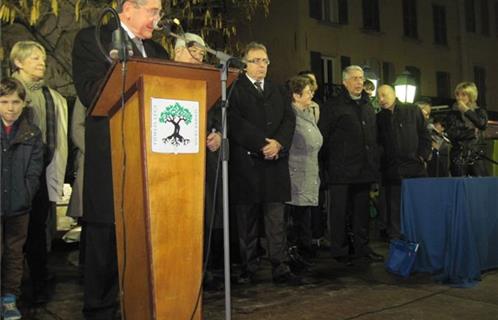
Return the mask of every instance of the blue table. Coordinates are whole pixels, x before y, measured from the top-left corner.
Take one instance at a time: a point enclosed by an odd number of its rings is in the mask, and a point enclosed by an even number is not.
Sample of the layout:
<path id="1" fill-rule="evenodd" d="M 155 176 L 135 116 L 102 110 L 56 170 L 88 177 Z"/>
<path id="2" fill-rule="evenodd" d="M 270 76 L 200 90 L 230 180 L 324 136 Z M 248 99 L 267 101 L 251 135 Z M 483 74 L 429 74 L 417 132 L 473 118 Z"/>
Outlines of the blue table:
<path id="1" fill-rule="evenodd" d="M 407 179 L 403 181 L 402 188 L 401 220 L 402 232 L 407 240 L 419 242 L 420 246 L 414 268 L 415 272 L 431 272 L 437 281 L 454 285 L 466 287 L 475 285 L 480 279 L 481 271 L 498 267 L 498 177 L 486 177 L 484 178 L 433 178 Z"/>

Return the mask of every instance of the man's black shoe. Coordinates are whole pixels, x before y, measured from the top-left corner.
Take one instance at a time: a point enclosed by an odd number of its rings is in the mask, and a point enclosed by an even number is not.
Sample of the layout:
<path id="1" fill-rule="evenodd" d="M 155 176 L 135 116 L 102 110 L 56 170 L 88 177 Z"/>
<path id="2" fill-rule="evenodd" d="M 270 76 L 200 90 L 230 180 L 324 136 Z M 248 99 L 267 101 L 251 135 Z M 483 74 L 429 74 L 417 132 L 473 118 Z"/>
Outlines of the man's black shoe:
<path id="1" fill-rule="evenodd" d="M 385 242 L 389 242 L 390 240 L 389 234 L 388 233 L 386 229 L 381 229 L 379 232 L 379 236 L 381 240 Z"/>
<path id="2" fill-rule="evenodd" d="M 281 275 L 277 276 L 273 278 L 273 282 L 278 285 L 282 285 L 297 286 L 304 285 L 305 283 L 302 278 L 289 271 Z"/>
<path id="3" fill-rule="evenodd" d="M 301 264 L 298 264 L 292 261 L 289 261 L 288 266 L 289 264 L 290 271 L 295 274 L 298 275 L 308 274 L 311 273 L 311 268 Z"/>
<path id="4" fill-rule="evenodd" d="M 313 263 L 304 257 L 300 254 L 298 248 L 295 246 L 291 246 L 288 251 L 291 261 L 298 265 L 302 265 L 304 267 L 308 267 L 313 266 Z"/>
<path id="5" fill-rule="evenodd" d="M 254 273 L 250 272 L 244 272 L 240 274 L 236 281 L 237 284 L 246 285 L 244 284 L 249 284 L 253 282 Z"/>
<path id="6" fill-rule="evenodd" d="M 384 256 L 383 256 L 372 251 L 373 252 L 368 253 L 365 257 L 372 262 L 383 262 L 384 260 Z"/>
<path id="7" fill-rule="evenodd" d="M 349 267 L 354 265 L 351 257 L 349 256 L 338 256 L 333 258 L 338 262 L 342 264 L 344 264 Z"/>
<path id="8" fill-rule="evenodd" d="M 52 295 L 54 290 L 56 276 L 53 273 L 47 272 L 45 276 L 41 279 L 33 281 L 32 302 L 35 305 L 41 305 L 46 303 L 50 301 Z"/>
<path id="9" fill-rule="evenodd" d="M 223 289 L 224 287 L 224 282 L 221 280 L 215 277 L 211 274 L 208 275 L 210 276 L 205 277 L 204 281 L 203 282 L 203 286 L 204 290 L 209 291 L 218 291 Z"/>
<path id="10" fill-rule="evenodd" d="M 32 299 L 32 303 L 35 305 L 39 305 L 46 304 L 50 299 L 50 295 L 47 286 L 45 286 L 41 284 L 38 284 L 34 286 L 33 290 Z"/>

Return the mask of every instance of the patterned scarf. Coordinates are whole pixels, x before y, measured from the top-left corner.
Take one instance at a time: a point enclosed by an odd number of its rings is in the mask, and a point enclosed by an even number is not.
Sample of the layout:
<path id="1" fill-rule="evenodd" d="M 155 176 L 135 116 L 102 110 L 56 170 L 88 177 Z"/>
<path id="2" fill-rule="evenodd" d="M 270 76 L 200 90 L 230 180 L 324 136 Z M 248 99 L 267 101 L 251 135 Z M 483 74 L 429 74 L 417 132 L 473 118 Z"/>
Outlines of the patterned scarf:
<path id="1" fill-rule="evenodd" d="M 56 122 L 55 107 L 53 99 L 49 89 L 47 86 L 43 86 L 42 89 L 45 100 L 46 106 L 46 140 L 48 152 L 47 154 L 46 163 L 50 163 L 53 157 L 56 145 Z"/>

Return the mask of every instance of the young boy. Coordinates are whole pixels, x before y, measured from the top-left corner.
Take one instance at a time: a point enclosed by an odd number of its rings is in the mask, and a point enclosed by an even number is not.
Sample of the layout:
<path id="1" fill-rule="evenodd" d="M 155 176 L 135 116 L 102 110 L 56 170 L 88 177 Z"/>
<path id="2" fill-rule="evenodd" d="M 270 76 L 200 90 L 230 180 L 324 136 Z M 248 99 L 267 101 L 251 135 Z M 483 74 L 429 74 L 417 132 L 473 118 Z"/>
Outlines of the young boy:
<path id="1" fill-rule="evenodd" d="M 26 93 L 22 83 L 12 78 L 7 78 L 0 81 L 1 154 L 1 241 L 2 245 L 1 292 L 1 318 L 6 320 L 21 319 L 21 314 L 16 305 L 16 297 L 19 296 L 23 269 L 23 246 L 26 239 L 32 199 L 38 188 L 43 165 L 43 144 L 40 130 L 30 121 L 31 108 L 25 108 Z"/>

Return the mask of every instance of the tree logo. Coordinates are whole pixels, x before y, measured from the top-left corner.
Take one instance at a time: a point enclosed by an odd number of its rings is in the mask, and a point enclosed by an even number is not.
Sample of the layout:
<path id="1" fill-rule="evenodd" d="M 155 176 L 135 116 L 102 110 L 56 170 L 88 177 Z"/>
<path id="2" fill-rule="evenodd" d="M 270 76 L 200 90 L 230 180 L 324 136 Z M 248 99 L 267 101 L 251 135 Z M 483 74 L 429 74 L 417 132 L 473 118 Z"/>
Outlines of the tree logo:
<path id="1" fill-rule="evenodd" d="M 182 144 L 186 145 L 190 143 L 190 139 L 184 137 L 180 134 L 181 124 L 182 122 L 188 125 L 192 122 L 192 113 L 188 109 L 183 107 L 180 103 L 176 102 L 176 103 L 165 108 L 165 110 L 160 114 L 159 121 L 161 123 L 170 123 L 174 126 L 174 130 L 172 134 L 162 139 L 163 143 L 178 146 Z"/>
<path id="2" fill-rule="evenodd" d="M 198 101 L 181 100 L 157 98 L 151 98 L 151 140 L 153 152 L 181 154 L 182 153 L 198 153 L 200 148 L 199 115 L 199 110 L 200 106 Z"/>

